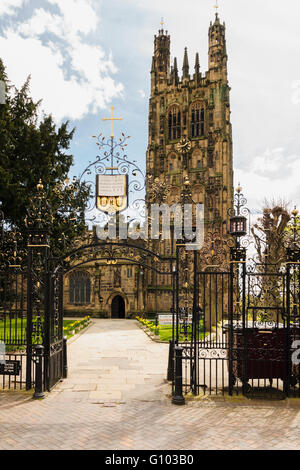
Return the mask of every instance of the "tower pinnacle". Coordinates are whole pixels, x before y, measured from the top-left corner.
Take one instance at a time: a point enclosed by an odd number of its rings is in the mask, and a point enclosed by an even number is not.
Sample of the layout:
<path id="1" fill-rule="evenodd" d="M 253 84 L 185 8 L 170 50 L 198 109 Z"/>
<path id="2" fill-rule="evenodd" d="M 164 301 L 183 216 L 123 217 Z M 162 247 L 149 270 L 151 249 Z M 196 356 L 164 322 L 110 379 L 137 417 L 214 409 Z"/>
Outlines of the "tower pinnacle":
<path id="1" fill-rule="evenodd" d="M 200 65 L 199 58 L 199 54 L 197 51 L 195 61 L 195 68 L 194 66 L 195 71 L 194 78 L 196 81 L 197 84 L 199 82 L 200 74 Z"/>
<path id="2" fill-rule="evenodd" d="M 186 46 L 184 52 L 183 69 L 183 79 L 185 78 L 189 78 L 189 65 L 188 58 L 187 49 Z"/>
<path id="3" fill-rule="evenodd" d="M 168 79 L 170 74 L 170 36 L 168 35 L 168 31 L 163 30 L 165 29 L 160 29 L 158 36 L 155 36 L 154 41 L 154 53 L 151 72 L 153 77 L 156 84 Z M 161 24 L 163 27 L 163 18 Z"/>

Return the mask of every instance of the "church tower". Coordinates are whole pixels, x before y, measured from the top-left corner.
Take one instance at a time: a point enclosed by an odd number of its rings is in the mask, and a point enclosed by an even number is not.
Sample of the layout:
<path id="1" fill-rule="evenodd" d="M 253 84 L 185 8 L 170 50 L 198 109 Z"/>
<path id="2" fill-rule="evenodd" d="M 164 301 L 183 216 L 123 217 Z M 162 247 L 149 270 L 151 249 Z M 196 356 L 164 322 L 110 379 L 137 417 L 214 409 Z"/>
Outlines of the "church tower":
<path id="1" fill-rule="evenodd" d="M 179 202 L 184 180 L 189 180 L 194 201 L 204 204 L 206 232 L 217 232 L 222 236 L 226 235 L 228 210 L 232 205 L 233 191 L 232 129 L 230 119 L 230 103 L 229 99 L 230 89 L 227 77 L 227 57 L 225 31 L 225 23 L 221 24 L 218 14 L 216 14 L 215 20 L 209 27 L 208 71 L 202 73 L 198 52 L 196 55 L 193 69 L 190 65 L 187 48 L 185 48 L 181 75 L 176 58 L 170 68 L 170 36 L 162 27 L 154 40 L 154 55 L 152 59 L 151 78 L 151 94 L 149 104 L 149 136 L 147 154 L 147 175 L 166 182 L 170 188 L 167 203 L 172 204 Z M 150 185 L 148 181 L 146 196 L 149 202 Z"/>

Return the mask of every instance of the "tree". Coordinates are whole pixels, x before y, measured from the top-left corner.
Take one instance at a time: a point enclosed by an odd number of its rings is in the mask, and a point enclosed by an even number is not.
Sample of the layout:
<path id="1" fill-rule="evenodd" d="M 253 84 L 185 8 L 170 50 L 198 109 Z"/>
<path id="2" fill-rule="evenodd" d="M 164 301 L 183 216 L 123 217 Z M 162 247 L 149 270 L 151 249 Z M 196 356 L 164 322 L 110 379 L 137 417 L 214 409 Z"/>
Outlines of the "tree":
<path id="1" fill-rule="evenodd" d="M 37 183 L 41 180 L 47 195 L 48 203 L 52 210 L 51 236 L 56 256 L 73 243 L 74 238 L 80 236 L 85 229 L 84 212 L 90 189 L 83 183 L 73 181 L 71 185 L 66 184 L 67 177 L 73 162 L 73 156 L 68 152 L 75 129 L 69 130 L 69 122 L 62 123 L 59 127 L 56 126 L 51 115 L 40 115 L 39 110 L 41 102 L 34 102 L 29 93 L 30 76 L 20 90 L 11 85 L 7 77 L 3 63 L 0 58 L 0 79 L 6 83 L 6 103 L 0 106 L 0 199 L 7 224 L 24 233 L 26 229 L 25 217 L 36 189 Z M 73 219 L 70 224 L 70 213 Z"/>
<path id="2" fill-rule="evenodd" d="M 263 211 L 263 215 L 251 229 L 254 239 L 258 258 L 257 271 L 258 275 L 253 286 L 253 297 L 252 302 L 256 301 L 256 306 L 260 305 L 263 307 L 260 313 L 262 320 L 274 320 L 279 321 L 282 312 L 284 293 L 283 295 L 284 285 L 283 280 L 280 274 L 280 269 L 283 265 L 286 259 L 286 244 L 288 236 L 288 225 L 291 217 L 286 204 L 282 201 L 277 203 L 274 201 L 270 203 L 266 202 L 266 206 Z"/>
<path id="3" fill-rule="evenodd" d="M 291 217 L 287 209 L 287 205 L 282 202 L 276 203 L 275 201 L 269 204 L 266 200 L 266 206 L 263 210 L 263 215 L 251 229 L 255 242 L 259 262 L 263 264 L 267 263 L 277 269 L 285 259 L 285 242 L 288 236 L 287 228 Z"/>

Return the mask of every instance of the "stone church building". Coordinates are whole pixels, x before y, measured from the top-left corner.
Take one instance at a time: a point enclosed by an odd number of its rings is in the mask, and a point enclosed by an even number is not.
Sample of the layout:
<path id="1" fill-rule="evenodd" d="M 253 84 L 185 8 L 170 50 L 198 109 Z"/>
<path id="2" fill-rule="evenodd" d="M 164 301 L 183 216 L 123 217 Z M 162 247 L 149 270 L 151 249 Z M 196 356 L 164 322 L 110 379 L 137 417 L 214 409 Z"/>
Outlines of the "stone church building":
<path id="1" fill-rule="evenodd" d="M 193 201 L 204 205 L 205 238 L 217 233 L 222 239 L 227 235 L 228 210 L 232 207 L 233 195 L 233 176 L 232 131 L 230 119 L 230 89 L 227 77 L 227 57 L 225 27 L 217 13 L 215 19 L 209 28 L 208 71 L 202 73 L 198 52 L 191 68 L 187 48 L 185 48 L 181 75 L 179 72 L 177 59 L 170 65 L 170 35 L 162 28 L 155 37 L 151 71 L 151 93 L 149 103 L 149 134 L 146 158 L 146 200 L 148 204 L 161 202 L 153 189 L 153 180 L 158 185 L 163 182 L 167 188 L 167 197 L 165 202 L 171 205 L 180 201 L 183 185 L 188 181 Z M 64 302 L 66 314 L 75 315 L 85 313 L 97 316 L 119 318 L 128 318 L 144 312 L 170 312 L 172 287 L 170 277 L 158 282 L 153 273 L 129 262 L 112 266 L 94 262 L 83 265 L 83 269 L 75 269 L 65 276 Z M 174 241 L 148 241 L 149 249 L 168 256 L 174 253 Z"/>

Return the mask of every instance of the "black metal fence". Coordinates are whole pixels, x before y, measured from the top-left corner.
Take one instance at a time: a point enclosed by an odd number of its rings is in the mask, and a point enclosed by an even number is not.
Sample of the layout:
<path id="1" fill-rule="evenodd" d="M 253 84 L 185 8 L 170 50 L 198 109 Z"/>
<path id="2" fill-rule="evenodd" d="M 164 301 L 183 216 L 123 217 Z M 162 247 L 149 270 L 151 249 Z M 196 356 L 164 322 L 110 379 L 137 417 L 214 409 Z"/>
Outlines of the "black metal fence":
<path id="1" fill-rule="evenodd" d="M 190 341 L 179 341 L 176 332 L 179 315 L 174 315 L 174 340 L 182 350 L 182 384 L 183 393 L 204 394 L 210 395 L 241 394 L 254 397 L 281 398 L 288 396 L 300 397 L 300 274 L 299 251 L 295 250 L 287 257 L 286 261 L 277 266 L 246 260 L 245 249 L 232 250 L 228 271 L 220 271 L 209 269 L 195 272 L 193 319 L 193 336 Z M 175 392 L 177 371 L 173 370 L 173 396 Z"/>
<path id="2" fill-rule="evenodd" d="M 4 389 L 23 390 L 34 388 L 35 384 L 35 364 L 36 356 L 34 353 L 30 362 L 32 383 L 29 388 L 26 380 L 27 360 L 27 356 L 26 351 L 22 351 L 24 352 L 18 352 L 1 355 L 0 364 L 0 389 Z"/>

